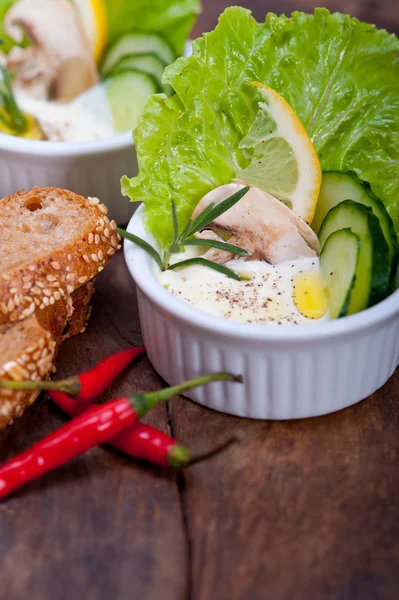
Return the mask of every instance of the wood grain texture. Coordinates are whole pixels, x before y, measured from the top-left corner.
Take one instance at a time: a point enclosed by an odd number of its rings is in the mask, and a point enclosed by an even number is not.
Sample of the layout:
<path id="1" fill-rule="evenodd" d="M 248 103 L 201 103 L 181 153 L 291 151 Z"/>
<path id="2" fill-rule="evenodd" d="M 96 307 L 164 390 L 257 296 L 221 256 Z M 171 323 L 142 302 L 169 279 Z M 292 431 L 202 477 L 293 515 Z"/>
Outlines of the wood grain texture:
<path id="1" fill-rule="evenodd" d="M 0 564 L 1 598 L 16 600 L 27 598 L 66 600 L 75 597 L 90 600 L 108 600 L 112 598 L 140 598 L 152 600 L 184 598 L 186 593 L 186 543 L 182 523 L 179 494 L 175 475 L 135 463 L 114 451 L 98 448 L 42 479 L 28 485 L 0 507 Z M 92 319 L 87 332 L 65 343 L 58 358 L 58 376 L 62 377 L 88 368 L 107 354 L 141 342 L 137 313 L 136 295 L 120 252 L 113 262 L 113 266 L 98 279 Z M 0 436 L 0 463 L 62 424 L 65 420 L 44 395 L 26 414 Z M 107 399 L 131 392 L 155 389 L 161 386 L 161 381 L 145 358 L 128 368 L 103 397 Z M 167 430 L 166 407 L 161 405 L 149 415 L 147 421 L 163 430 Z"/>
<path id="2" fill-rule="evenodd" d="M 0 505 L 0 597 L 9 600 L 65 600 L 73 598 L 93 600 L 393 600 L 399 597 L 399 407 L 399 370 L 386 386 L 370 399 L 334 415 L 297 422 L 257 422 L 219 414 L 178 397 L 149 415 L 148 422 L 166 431 L 171 426 L 174 435 L 199 452 L 236 432 L 242 441 L 209 463 L 196 466 L 178 476 L 134 462 L 111 450 L 98 448 L 37 482 L 33 482 Z M 134 287 L 120 253 L 98 279 L 92 320 L 85 335 L 67 341 L 58 357 L 58 377 L 89 368 L 106 354 L 142 342 Z M 0 435 L 0 462 L 5 460 L 65 422 L 63 416 L 43 396 L 19 421 Z M 332 9 L 344 10 L 395 31 L 399 29 L 399 2 L 336 1 L 324 3 Z M 163 384 L 145 358 L 129 368 L 104 395 L 104 400 L 125 392 L 154 389 Z M 296 8 L 311 10 L 316 2 L 305 0 L 299 2 L 255 0 L 245 3 L 260 19 L 268 9 L 287 13 Z M 211 30 L 227 2 L 219 0 L 204 0 L 204 11 L 194 31 Z"/>
<path id="3" fill-rule="evenodd" d="M 191 542 L 191 577 L 194 600 L 279 599 L 394 599 L 399 595 L 399 539 L 398 508 L 399 484 L 397 473 L 399 463 L 398 412 L 399 379 L 398 373 L 381 391 L 365 402 L 330 416 L 296 422 L 256 422 L 218 414 L 185 400 L 173 400 L 171 411 L 174 431 L 183 439 L 215 440 L 235 433 L 241 435 L 242 441 L 210 466 L 202 464 L 184 475 L 183 502 L 187 516 L 188 535 Z"/>
<path id="4" fill-rule="evenodd" d="M 324 6 L 332 12 L 337 11 L 350 14 L 366 22 L 373 23 L 395 33 L 399 33 L 399 0 L 326 0 L 318 2 L 314 0 L 245 0 L 234 2 L 223 0 L 202 0 L 204 9 L 194 27 L 193 32 L 194 37 L 201 35 L 203 31 L 210 31 L 215 27 L 219 14 L 228 6 L 234 4 L 240 5 L 250 9 L 257 20 L 263 21 L 267 12 L 283 13 L 288 15 L 297 10 L 312 12 L 316 6 Z"/>

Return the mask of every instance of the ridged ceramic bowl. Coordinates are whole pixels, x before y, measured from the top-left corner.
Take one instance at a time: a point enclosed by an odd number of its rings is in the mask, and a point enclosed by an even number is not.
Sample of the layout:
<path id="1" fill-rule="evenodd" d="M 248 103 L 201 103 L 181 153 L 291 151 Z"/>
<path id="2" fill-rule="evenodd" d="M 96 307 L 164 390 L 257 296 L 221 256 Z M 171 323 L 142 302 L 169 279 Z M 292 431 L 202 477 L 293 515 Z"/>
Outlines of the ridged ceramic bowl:
<path id="1" fill-rule="evenodd" d="M 134 211 L 134 205 L 128 202 L 122 197 L 120 189 L 120 177 L 127 172 L 132 176 L 137 173 L 136 153 L 130 132 L 99 140 L 83 142 L 57 142 L 28 140 L 0 133 L 0 198 L 9 195 L 21 189 L 29 190 L 34 186 L 44 187 L 51 186 L 69 189 L 84 196 L 98 197 L 109 209 L 109 216 L 120 224 L 127 223 Z"/>
<path id="2" fill-rule="evenodd" d="M 263 419 L 290 419 L 316 416 L 336 411 L 362 400 L 382 386 L 394 372 L 399 363 L 399 289 L 379 304 L 356 315 L 318 325 L 275 327 L 241 323 L 216 317 L 201 311 L 175 297 L 164 288 L 154 274 L 154 262 L 147 253 L 132 243 L 125 241 L 125 255 L 128 268 L 137 285 L 140 317 L 144 341 L 149 358 L 157 372 L 171 385 L 210 372 L 225 370 L 244 376 L 244 384 L 226 383 L 214 383 L 187 393 L 188 397 L 212 409 L 244 417 Z M 140 206 L 129 223 L 128 230 L 154 244 L 153 240 L 145 230 L 142 219 L 144 208 Z"/>

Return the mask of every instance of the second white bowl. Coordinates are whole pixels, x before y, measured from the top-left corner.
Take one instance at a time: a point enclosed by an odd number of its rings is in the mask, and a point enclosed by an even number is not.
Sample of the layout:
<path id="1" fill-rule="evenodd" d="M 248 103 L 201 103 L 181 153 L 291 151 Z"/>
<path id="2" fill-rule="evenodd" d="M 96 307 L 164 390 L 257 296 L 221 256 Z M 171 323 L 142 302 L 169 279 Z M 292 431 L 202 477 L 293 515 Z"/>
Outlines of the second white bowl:
<path id="1" fill-rule="evenodd" d="M 137 285 L 140 317 L 144 341 L 149 358 L 157 372 L 171 385 L 209 372 L 228 371 L 243 375 L 244 384 L 228 383 L 215 383 L 186 393 L 189 398 L 213 409 L 240 416 L 261 419 L 289 419 L 316 416 L 336 411 L 362 400 L 382 386 L 393 373 L 399 363 L 399 290 L 379 304 L 356 315 L 318 325 L 274 327 L 241 323 L 216 317 L 201 311 L 173 296 L 163 287 L 154 274 L 153 261 L 146 252 L 130 242 L 125 241 L 125 255 L 128 268 Z M 142 219 L 144 207 L 140 206 L 130 222 L 127 230 L 155 244 L 144 228 Z"/>
<path id="2" fill-rule="evenodd" d="M 131 176 L 137 175 L 137 166 L 136 153 L 131 134 L 127 133 L 104 139 L 85 142 L 56 142 L 29 140 L 0 133 L 0 197 L 4 197 L 23 189 L 28 190 L 35 186 L 42 187 L 48 186 L 65 188 L 85 196 L 98 197 L 109 208 L 109 216 L 120 224 L 127 223 L 134 211 L 135 205 L 129 202 L 121 196 L 120 179 L 125 172 Z"/>

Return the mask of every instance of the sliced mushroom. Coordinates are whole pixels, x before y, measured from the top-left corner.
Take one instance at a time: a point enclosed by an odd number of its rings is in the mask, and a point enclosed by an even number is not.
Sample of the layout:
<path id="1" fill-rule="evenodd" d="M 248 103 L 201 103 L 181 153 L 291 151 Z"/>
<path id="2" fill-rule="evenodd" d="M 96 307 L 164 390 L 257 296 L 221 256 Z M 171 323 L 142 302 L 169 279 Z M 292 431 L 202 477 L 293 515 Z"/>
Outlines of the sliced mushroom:
<path id="1" fill-rule="evenodd" d="M 196 237 L 203 239 L 228 239 L 228 243 L 245 248 L 251 252 L 250 260 L 264 260 L 272 264 L 277 264 L 302 257 L 316 257 L 320 250 L 318 238 L 309 226 L 289 208 L 271 195 L 252 185 L 246 195 L 231 208 L 207 226 L 206 230 L 197 233 Z M 246 183 L 240 181 L 221 186 L 210 192 L 202 198 L 193 213 L 193 219 L 212 202 L 217 204 L 244 187 Z M 211 248 L 203 257 L 223 265 L 234 256 L 231 253 Z"/>
<path id="2" fill-rule="evenodd" d="M 71 3 L 67 0 L 19 0 L 8 12 L 5 19 L 5 27 L 8 34 L 19 43 L 25 33 L 31 41 L 31 46 L 22 50 L 18 48 L 11 52 L 7 60 L 7 67 L 16 74 L 15 85 L 23 88 L 34 96 L 49 99 L 69 101 L 97 83 L 98 77 L 88 38 Z"/>

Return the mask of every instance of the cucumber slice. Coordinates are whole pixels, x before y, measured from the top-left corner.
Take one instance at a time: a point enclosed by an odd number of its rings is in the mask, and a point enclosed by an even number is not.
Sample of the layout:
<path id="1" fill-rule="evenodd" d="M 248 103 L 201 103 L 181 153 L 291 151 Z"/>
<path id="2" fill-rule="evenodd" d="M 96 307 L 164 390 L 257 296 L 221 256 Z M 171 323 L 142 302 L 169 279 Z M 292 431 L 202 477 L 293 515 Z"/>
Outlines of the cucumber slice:
<path id="1" fill-rule="evenodd" d="M 360 252 L 360 238 L 349 229 L 342 229 L 333 233 L 327 238 L 320 256 L 320 262 L 324 283 L 329 295 L 329 302 L 330 318 L 334 319 L 346 316 L 347 315 L 352 294 L 355 284 Z"/>
<path id="2" fill-rule="evenodd" d="M 157 92 L 157 84 L 153 78 L 141 72 L 130 71 L 114 75 L 108 78 L 104 83 L 110 105 L 113 118 L 113 125 L 116 132 L 120 133 L 135 129 L 138 118 L 141 114 L 150 95 Z"/>
<path id="3" fill-rule="evenodd" d="M 389 250 L 382 231 L 379 220 L 373 213 L 371 208 L 350 200 L 345 200 L 330 210 L 324 220 L 319 233 L 319 238 L 322 250 L 329 236 L 337 230 L 349 228 L 359 237 L 361 243 L 358 266 L 356 274 L 356 280 L 349 304 L 348 314 L 353 314 L 373 305 L 385 298 L 391 291 L 389 284 L 390 273 L 389 256 Z"/>
<path id="4" fill-rule="evenodd" d="M 130 55 L 155 54 L 165 66 L 173 62 L 176 57 L 173 51 L 165 40 L 155 34 L 131 33 L 120 38 L 110 49 L 107 53 L 102 64 L 101 73 L 104 76 L 108 75 L 122 58 Z"/>
<path id="5" fill-rule="evenodd" d="M 126 56 L 119 61 L 112 71 L 112 75 L 122 72 L 133 70 L 145 73 L 153 77 L 158 82 L 160 91 L 161 91 L 162 85 L 162 77 L 165 67 L 158 57 L 154 54 L 145 54 L 141 55 L 132 55 Z"/>
<path id="6" fill-rule="evenodd" d="M 330 209 L 346 199 L 350 199 L 360 203 L 371 208 L 373 212 L 378 218 L 385 238 L 389 248 L 389 261 L 394 271 L 396 266 L 398 250 L 398 243 L 392 220 L 381 200 L 373 194 L 369 184 L 363 182 L 353 173 L 344 173 L 331 171 L 324 173 L 315 215 L 311 225 L 314 231 L 318 233 L 325 216 Z"/>

